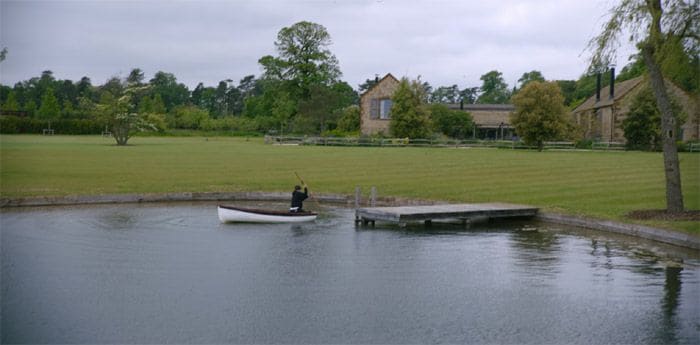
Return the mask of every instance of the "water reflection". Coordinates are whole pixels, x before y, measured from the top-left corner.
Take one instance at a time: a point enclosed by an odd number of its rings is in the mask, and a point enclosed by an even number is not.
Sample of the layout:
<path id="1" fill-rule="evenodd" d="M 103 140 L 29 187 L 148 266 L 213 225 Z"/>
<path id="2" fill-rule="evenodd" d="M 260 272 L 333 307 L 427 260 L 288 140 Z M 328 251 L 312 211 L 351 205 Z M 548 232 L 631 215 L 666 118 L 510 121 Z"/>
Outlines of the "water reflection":
<path id="1" fill-rule="evenodd" d="M 678 344 L 678 339 L 676 334 L 678 329 L 676 319 L 676 312 L 679 305 L 679 301 L 681 288 L 681 277 L 682 267 L 676 267 L 668 266 L 665 271 L 664 295 L 661 304 L 661 321 L 658 330 L 657 338 L 659 343 L 674 344 Z"/>
<path id="2" fill-rule="evenodd" d="M 699 344 L 700 254 L 676 249 L 648 249 L 633 240 L 573 229 L 560 229 L 542 224 L 524 229 L 517 223 L 497 223 L 469 228 L 435 223 L 431 228 L 419 226 L 402 229 L 392 226 L 363 229 L 354 227 L 352 209 L 329 209 L 316 222 L 291 225 L 219 224 L 214 205 L 135 205 L 0 211 L 2 286 L 2 343 L 439 343 L 631 343 Z"/>
<path id="3" fill-rule="evenodd" d="M 510 236 L 510 243 L 514 250 L 514 262 L 519 271 L 527 273 L 531 275 L 542 276 L 550 278 L 555 278 L 560 269 L 561 244 L 558 236 L 554 233 L 531 228 L 526 230 L 514 231 Z"/>

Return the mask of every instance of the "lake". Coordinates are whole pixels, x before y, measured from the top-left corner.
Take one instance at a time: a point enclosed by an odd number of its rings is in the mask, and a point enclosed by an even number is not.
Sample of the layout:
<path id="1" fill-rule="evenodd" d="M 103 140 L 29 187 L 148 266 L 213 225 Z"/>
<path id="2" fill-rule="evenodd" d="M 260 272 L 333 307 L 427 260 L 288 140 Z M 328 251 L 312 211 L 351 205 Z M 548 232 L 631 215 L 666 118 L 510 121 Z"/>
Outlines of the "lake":
<path id="1" fill-rule="evenodd" d="M 700 344 L 700 253 L 634 238 L 531 221 L 474 224 L 469 230 L 459 225 L 434 223 L 431 227 L 378 224 L 376 228 L 354 226 L 354 210 L 328 206 L 316 222 L 292 225 L 219 224 L 215 203 L 186 203 L 178 204 L 141 204 L 11 209 L 0 210 L 2 275 L 1 322 L 2 343 L 443 343 Z M 285 204 L 266 205 L 283 209 Z"/>

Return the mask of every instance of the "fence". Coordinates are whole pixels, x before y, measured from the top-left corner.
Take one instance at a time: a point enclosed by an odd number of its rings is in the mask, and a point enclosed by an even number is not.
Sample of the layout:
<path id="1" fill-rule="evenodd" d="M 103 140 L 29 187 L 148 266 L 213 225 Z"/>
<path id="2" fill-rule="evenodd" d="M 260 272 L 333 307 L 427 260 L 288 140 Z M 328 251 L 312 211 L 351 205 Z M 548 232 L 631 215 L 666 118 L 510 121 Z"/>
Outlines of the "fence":
<path id="1" fill-rule="evenodd" d="M 330 146 L 364 146 L 387 147 L 469 147 L 492 148 L 515 149 L 534 149 L 534 147 L 527 146 L 521 141 L 497 140 L 481 140 L 471 139 L 467 140 L 445 139 L 426 139 L 392 138 L 350 137 L 318 137 L 296 136 L 265 136 L 264 140 L 266 144 L 289 145 L 307 145 Z M 574 150 L 576 147 L 574 142 L 557 141 L 555 142 L 544 142 L 544 149 L 549 150 Z M 597 150 L 624 150 L 624 144 L 616 142 L 600 142 L 592 144 L 592 149 Z M 700 146 L 696 149 L 700 150 Z"/>
<path id="2" fill-rule="evenodd" d="M 700 142 L 690 142 L 692 143 L 688 143 L 688 152 L 700 152 Z"/>

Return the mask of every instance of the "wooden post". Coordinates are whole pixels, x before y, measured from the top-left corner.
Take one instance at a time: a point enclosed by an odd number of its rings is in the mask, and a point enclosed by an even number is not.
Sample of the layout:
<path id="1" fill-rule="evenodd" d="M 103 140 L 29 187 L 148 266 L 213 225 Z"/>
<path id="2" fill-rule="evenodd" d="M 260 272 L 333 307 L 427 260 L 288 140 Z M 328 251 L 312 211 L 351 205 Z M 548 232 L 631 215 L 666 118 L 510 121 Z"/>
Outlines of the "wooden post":
<path id="1" fill-rule="evenodd" d="M 375 185 L 371 187 L 370 200 L 370 207 L 374 207 L 376 206 L 376 202 L 377 192 Z"/>
<path id="2" fill-rule="evenodd" d="M 357 212 L 359 208 L 361 196 L 361 188 L 360 186 L 356 186 L 355 191 L 355 213 L 356 211 L 355 220 L 355 225 L 360 224 L 361 220 Z"/>

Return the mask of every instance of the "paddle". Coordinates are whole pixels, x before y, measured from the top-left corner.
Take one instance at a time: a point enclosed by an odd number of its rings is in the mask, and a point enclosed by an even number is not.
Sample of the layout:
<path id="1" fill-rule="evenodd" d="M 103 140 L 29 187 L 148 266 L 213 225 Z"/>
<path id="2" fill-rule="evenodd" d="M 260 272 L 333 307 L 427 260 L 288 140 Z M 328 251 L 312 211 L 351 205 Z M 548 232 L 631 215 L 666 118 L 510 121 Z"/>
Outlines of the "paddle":
<path id="1" fill-rule="evenodd" d="M 299 175 L 297 172 L 294 172 L 296 176 L 300 181 L 302 185 L 302 186 L 306 186 L 308 189 L 308 186 L 304 181 Z M 317 200 L 309 193 L 309 198 L 314 201 L 318 208 L 320 209 L 321 207 Z"/>

